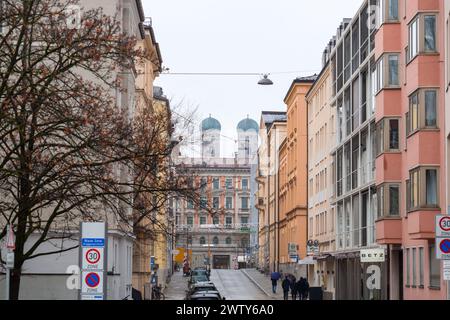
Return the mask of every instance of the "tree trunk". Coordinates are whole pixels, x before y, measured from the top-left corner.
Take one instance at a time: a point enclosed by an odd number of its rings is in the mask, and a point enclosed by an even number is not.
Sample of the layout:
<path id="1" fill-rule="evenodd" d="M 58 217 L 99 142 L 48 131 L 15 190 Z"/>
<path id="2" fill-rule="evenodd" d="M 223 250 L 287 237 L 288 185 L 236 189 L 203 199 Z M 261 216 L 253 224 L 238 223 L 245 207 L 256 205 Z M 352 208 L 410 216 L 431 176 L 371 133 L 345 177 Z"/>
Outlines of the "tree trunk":
<path id="1" fill-rule="evenodd" d="M 21 279 L 21 267 L 17 269 L 15 268 L 11 270 L 10 292 L 10 300 L 19 300 L 20 285 Z"/>

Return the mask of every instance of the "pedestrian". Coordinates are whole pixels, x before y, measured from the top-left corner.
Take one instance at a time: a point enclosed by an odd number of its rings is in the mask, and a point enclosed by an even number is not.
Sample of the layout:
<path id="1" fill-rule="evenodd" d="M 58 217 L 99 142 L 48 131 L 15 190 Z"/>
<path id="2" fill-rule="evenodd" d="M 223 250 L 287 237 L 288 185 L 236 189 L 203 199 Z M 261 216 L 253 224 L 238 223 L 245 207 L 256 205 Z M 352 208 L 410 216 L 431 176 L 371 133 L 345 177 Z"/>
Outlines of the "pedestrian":
<path id="1" fill-rule="evenodd" d="M 299 283 L 299 288 L 300 300 L 307 300 L 308 296 L 309 286 L 309 284 L 306 278 L 301 277 Z"/>
<path id="2" fill-rule="evenodd" d="M 291 290 L 292 300 L 296 300 L 297 294 L 296 281 L 296 277 L 293 275 L 291 275 L 290 280 L 290 288 Z"/>
<path id="3" fill-rule="evenodd" d="M 284 296 L 284 300 L 288 300 L 289 294 L 290 284 L 290 280 L 289 282 L 288 276 L 286 276 L 282 283 L 283 292 Z"/>
<path id="4" fill-rule="evenodd" d="M 277 284 L 278 280 L 281 278 L 281 274 L 278 272 L 272 272 L 271 276 L 272 286 L 272 290 L 274 294 L 276 294 Z"/>
<path id="5" fill-rule="evenodd" d="M 295 286 L 296 292 L 299 298 L 299 300 L 302 300 L 301 290 L 302 282 L 302 278 L 303 280 L 302 276 L 299 280 L 299 281 L 296 282 Z"/>
<path id="6" fill-rule="evenodd" d="M 306 278 L 304 279 L 305 285 L 304 296 L 304 300 L 307 300 L 309 295 L 309 283 L 307 279 Z"/>

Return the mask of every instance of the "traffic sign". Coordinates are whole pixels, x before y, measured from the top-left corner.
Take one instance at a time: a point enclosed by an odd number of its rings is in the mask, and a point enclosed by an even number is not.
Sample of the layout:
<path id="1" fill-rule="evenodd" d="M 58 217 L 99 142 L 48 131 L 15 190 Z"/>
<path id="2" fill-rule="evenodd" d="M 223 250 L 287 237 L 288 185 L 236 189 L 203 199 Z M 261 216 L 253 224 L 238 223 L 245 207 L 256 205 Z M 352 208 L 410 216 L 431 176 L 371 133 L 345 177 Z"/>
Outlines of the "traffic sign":
<path id="1" fill-rule="evenodd" d="M 86 247 L 88 248 L 83 248 L 83 263 L 82 267 L 83 269 L 94 270 L 103 270 L 103 264 L 104 248 L 92 248 Z"/>
<path id="2" fill-rule="evenodd" d="M 446 254 L 450 254 L 450 239 L 444 239 L 440 242 L 439 247 L 440 245 L 440 251 L 441 249 L 442 253 Z"/>
<path id="3" fill-rule="evenodd" d="M 83 272 L 82 275 L 82 294 L 102 294 L 103 292 L 103 272 Z"/>
<path id="4" fill-rule="evenodd" d="M 15 250 L 15 245 L 14 232 L 12 227 L 10 223 L 7 228 L 7 246 L 6 244 L 7 249 L 11 250 Z"/>
<path id="5" fill-rule="evenodd" d="M 80 300 L 101 300 L 105 299 L 106 285 L 106 276 L 105 272 L 106 268 L 105 263 L 107 254 L 106 235 L 106 224 L 103 222 L 81 222 L 80 252 L 81 280 Z"/>
<path id="6" fill-rule="evenodd" d="M 437 259 L 444 260 L 450 260 L 450 238 L 436 238 L 436 253 Z"/>
<path id="7" fill-rule="evenodd" d="M 443 215 L 440 215 L 436 216 L 436 225 L 435 230 L 436 234 L 436 238 L 446 237 L 450 237 L 450 216 Z"/>

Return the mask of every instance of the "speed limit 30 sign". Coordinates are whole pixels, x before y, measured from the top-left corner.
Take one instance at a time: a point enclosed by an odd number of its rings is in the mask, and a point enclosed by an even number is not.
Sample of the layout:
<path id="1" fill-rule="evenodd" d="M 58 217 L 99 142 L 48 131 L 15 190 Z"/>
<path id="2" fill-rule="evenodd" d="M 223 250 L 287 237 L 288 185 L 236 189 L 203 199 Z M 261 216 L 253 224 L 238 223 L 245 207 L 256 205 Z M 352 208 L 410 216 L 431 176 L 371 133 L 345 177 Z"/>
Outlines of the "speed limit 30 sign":
<path id="1" fill-rule="evenodd" d="M 102 248 L 83 248 L 83 269 L 90 270 L 98 270 L 103 268 L 103 257 L 104 249 Z"/>
<path id="2" fill-rule="evenodd" d="M 450 216 L 447 216 L 440 215 L 436 216 L 436 229 L 435 227 L 436 234 L 436 238 L 441 238 L 450 237 Z"/>

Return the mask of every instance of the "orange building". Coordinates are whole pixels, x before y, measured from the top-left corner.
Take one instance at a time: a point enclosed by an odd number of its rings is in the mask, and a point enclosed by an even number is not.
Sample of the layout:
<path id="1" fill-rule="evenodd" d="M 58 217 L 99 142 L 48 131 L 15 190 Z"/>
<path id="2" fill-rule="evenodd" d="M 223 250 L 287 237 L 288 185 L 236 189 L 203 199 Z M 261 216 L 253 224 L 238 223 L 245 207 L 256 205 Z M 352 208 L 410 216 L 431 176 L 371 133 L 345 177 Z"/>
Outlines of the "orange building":
<path id="1" fill-rule="evenodd" d="M 309 77 L 298 78 L 293 81 L 284 100 L 287 106 L 287 135 L 285 140 L 281 145 L 279 149 L 279 157 L 280 161 L 279 174 L 279 186 L 278 190 L 279 204 L 279 232 L 280 236 L 279 245 L 280 255 L 279 260 L 280 264 L 279 268 L 284 272 L 291 273 L 298 276 L 300 272 L 302 276 L 306 276 L 306 268 L 300 269 L 295 258 L 295 254 L 300 259 L 304 259 L 306 255 L 308 207 L 308 160 L 307 147 L 308 143 L 307 110 L 306 95 L 316 79 L 316 75 Z"/>

